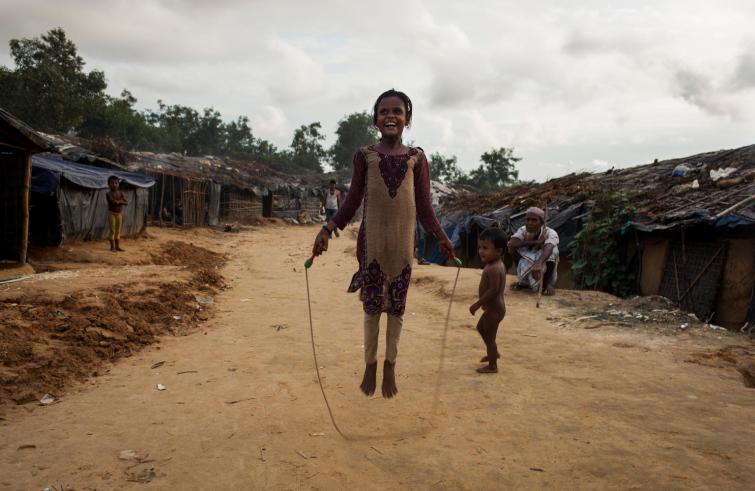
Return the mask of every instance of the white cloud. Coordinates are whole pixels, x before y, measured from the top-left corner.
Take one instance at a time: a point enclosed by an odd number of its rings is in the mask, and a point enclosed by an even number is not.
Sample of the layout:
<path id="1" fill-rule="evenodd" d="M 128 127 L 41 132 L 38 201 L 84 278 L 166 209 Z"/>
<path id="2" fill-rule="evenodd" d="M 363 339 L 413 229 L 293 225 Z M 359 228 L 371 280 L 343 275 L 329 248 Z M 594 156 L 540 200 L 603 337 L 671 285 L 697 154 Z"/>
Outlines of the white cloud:
<path id="1" fill-rule="evenodd" d="M 392 86 L 407 92 L 415 103 L 415 122 L 407 136 L 429 151 L 457 155 L 464 169 L 479 165 L 479 155 L 493 147 L 514 146 L 523 179 L 542 179 L 581 169 L 604 169 L 608 164 L 618 167 L 703 151 L 754 143 L 755 120 L 750 108 L 755 106 L 755 3 L 740 1 L 721 3 L 672 0 L 638 0 L 630 3 L 599 0 L 522 2 L 489 0 L 465 4 L 448 0 L 406 0 L 399 9 L 342 0 L 329 2 L 220 0 L 210 3 L 198 0 L 172 0 L 96 2 L 92 0 L 40 1 L 3 0 L 0 42 L 39 35 L 58 25 L 64 28 L 87 62 L 87 67 L 105 70 L 113 95 L 128 87 L 139 100 L 140 107 L 154 107 L 156 99 L 200 108 L 214 106 L 228 119 L 248 114 L 255 134 L 285 148 L 297 126 L 320 120 L 331 143 L 337 122 L 347 113 L 369 109 L 379 93 Z M 11 64 L 7 50 L 0 50 L 0 63 Z"/>

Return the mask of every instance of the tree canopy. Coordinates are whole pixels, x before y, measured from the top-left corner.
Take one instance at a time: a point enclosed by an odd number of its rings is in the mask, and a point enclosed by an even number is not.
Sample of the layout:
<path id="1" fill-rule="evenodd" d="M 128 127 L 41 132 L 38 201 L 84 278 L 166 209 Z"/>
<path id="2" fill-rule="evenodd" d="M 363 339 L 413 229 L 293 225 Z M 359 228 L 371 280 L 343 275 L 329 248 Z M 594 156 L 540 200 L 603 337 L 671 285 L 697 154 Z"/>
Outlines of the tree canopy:
<path id="1" fill-rule="evenodd" d="M 458 166 L 456 156 L 446 157 L 437 152 L 430 155 L 429 163 L 430 179 L 447 184 L 457 183 L 463 178 L 464 174 Z"/>
<path id="2" fill-rule="evenodd" d="M 365 111 L 349 114 L 339 121 L 336 131 L 337 138 L 329 152 L 333 168 L 337 170 L 351 167 L 353 157 L 359 148 L 376 142 L 378 138 L 378 133 L 373 123 L 371 115 Z"/>
<path id="3" fill-rule="evenodd" d="M 518 182 L 518 171 L 514 165 L 522 159 L 513 155 L 513 149 L 503 147 L 483 153 L 480 158 L 483 164 L 467 173 L 458 167 L 456 156 L 446 157 L 437 152 L 430 155 L 429 163 L 431 179 L 439 181 L 445 184 L 456 185 L 465 185 L 473 187 L 485 192 L 491 192 Z"/>
<path id="4" fill-rule="evenodd" d="M 516 162 L 522 159 L 513 156 L 513 149 L 509 148 L 501 147 L 500 148 L 491 150 L 482 154 L 480 159 L 483 163 L 477 168 L 471 171 L 465 183 L 473 186 L 483 191 L 494 191 L 499 189 L 504 186 L 514 184 L 518 178 L 518 171 L 515 167 Z"/>
<path id="5" fill-rule="evenodd" d="M 44 131 L 58 131 L 67 132 L 77 129 L 89 114 L 101 111 L 106 99 L 104 91 L 107 87 L 104 72 L 95 70 L 86 73 L 84 60 L 78 55 L 76 45 L 67 38 L 62 28 L 56 28 L 38 38 L 10 40 L 10 52 L 17 69 L 0 68 L 0 105 L 23 119 L 29 124 Z"/>
<path id="6" fill-rule="evenodd" d="M 352 157 L 358 149 L 377 140 L 378 134 L 369 112 L 364 111 L 347 114 L 338 122 L 335 142 L 327 151 L 324 147 L 325 138 L 320 121 L 296 128 L 289 148 L 280 149 L 267 140 L 255 137 L 246 114 L 226 122 L 219 111 L 210 106 L 200 110 L 179 104 L 168 104 L 158 99 L 156 110 L 137 110 L 137 98 L 128 89 L 123 89 L 119 97 L 108 95 L 105 73 L 98 70 L 86 70 L 86 63 L 62 28 L 55 28 L 37 38 L 10 40 L 10 51 L 15 68 L 0 66 L 0 105 L 32 126 L 46 132 L 70 134 L 92 139 L 112 138 L 127 150 L 144 150 L 179 153 L 198 156 L 211 154 L 245 156 L 287 172 L 304 173 L 320 173 L 327 161 L 337 170 L 351 167 Z M 488 192 L 517 181 L 518 173 L 514 165 L 521 159 L 513 156 L 513 149 L 501 147 L 481 155 L 482 164 L 468 173 L 461 170 L 455 156 L 447 157 L 435 152 L 429 159 L 431 178 L 450 184 L 465 184 Z"/>

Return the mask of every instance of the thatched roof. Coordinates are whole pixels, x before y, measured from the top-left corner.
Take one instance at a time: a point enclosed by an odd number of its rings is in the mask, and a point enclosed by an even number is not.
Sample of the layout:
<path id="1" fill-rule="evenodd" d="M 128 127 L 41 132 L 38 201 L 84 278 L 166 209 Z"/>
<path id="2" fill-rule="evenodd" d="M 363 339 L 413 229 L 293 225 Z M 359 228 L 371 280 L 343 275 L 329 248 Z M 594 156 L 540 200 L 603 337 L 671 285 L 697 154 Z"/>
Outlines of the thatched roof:
<path id="1" fill-rule="evenodd" d="M 209 179 L 215 182 L 235 186 L 242 189 L 248 189 L 258 195 L 266 194 L 267 190 L 306 192 L 310 187 L 294 176 L 290 176 L 265 165 L 253 161 L 227 157 L 214 156 L 192 157 L 176 153 L 130 152 L 126 169 L 134 171 L 142 171 L 186 177 Z"/>
<path id="2" fill-rule="evenodd" d="M 445 212 L 462 210 L 472 214 L 484 215 L 496 210 L 511 217 L 521 213 L 529 206 L 542 206 L 546 203 L 553 214 L 579 203 L 588 203 L 600 194 L 610 191 L 628 193 L 637 212 L 635 222 L 636 226 L 669 228 L 690 221 L 716 218 L 738 203 L 743 205 L 732 212 L 755 224 L 754 199 L 747 203 L 746 199 L 755 196 L 755 145 L 736 149 L 716 151 L 634 167 L 598 173 L 571 174 L 542 183 L 513 186 L 493 194 L 464 193 L 444 201 L 442 207 Z M 684 176 L 673 177 L 674 169 L 683 164 L 688 169 Z"/>
<path id="3" fill-rule="evenodd" d="M 43 138 L 32 128 L 22 121 L 0 107 L 0 145 L 31 152 L 38 152 L 47 150 L 51 148 L 48 142 Z"/>

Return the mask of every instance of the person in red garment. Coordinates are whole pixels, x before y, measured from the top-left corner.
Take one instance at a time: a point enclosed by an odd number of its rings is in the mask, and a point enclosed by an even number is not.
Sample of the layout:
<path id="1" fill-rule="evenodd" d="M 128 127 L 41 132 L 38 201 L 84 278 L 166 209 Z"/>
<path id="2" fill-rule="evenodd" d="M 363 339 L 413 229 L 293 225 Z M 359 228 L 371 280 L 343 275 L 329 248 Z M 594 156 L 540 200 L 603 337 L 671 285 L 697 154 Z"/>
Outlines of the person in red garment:
<path id="1" fill-rule="evenodd" d="M 373 106 L 373 122 L 381 134 L 379 142 L 361 149 L 354 155 L 352 180 L 349 193 L 335 216 L 325 224 L 314 240 L 313 254 L 318 255 L 327 250 L 329 237 L 336 228 L 343 230 L 363 202 L 363 216 L 357 240 L 358 271 L 354 275 L 348 290 L 352 293 L 359 290 L 364 312 L 364 350 L 366 367 L 360 388 L 365 395 L 373 395 L 376 387 L 377 355 L 380 316 L 387 313 L 386 353 L 383 368 L 382 394 L 386 399 L 396 395 L 395 366 L 412 269 L 416 221 L 420 222 L 426 233 L 435 236 L 443 253 L 448 257 L 453 257 L 453 246 L 440 225 L 431 204 L 429 171 L 427 159 L 422 149 L 404 146 L 402 139 L 403 130 L 412 122 L 412 103 L 408 96 L 402 92 L 391 89 L 380 95 Z"/>

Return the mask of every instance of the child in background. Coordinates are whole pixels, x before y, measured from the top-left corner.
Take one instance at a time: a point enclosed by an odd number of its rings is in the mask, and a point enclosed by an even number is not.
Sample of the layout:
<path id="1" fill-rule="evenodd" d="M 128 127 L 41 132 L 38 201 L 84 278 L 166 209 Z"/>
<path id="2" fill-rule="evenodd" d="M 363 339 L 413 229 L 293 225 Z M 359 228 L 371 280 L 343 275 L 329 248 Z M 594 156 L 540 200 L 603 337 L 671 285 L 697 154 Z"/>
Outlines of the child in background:
<path id="1" fill-rule="evenodd" d="M 501 357 L 497 349 L 496 338 L 498 328 L 506 313 L 504 297 L 506 270 L 502 260 L 502 256 L 507 245 L 505 236 L 501 230 L 496 228 L 489 228 L 481 233 L 478 240 L 478 252 L 485 265 L 483 270 L 479 287 L 479 300 L 470 306 L 470 312 L 473 316 L 478 309 L 482 307 L 483 313 L 477 324 L 477 329 L 485 344 L 487 353 L 480 361 L 488 364 L 476 370 L 480 373 L 497 373 L 497 359 Z"/>
<path id="2" fill-rule="evenodd" d="M 110 251 L 113 252 L 119 251 L 123 252 L 124 250 L 120 248 L 119 242 L 120 236 L 120 231 L 122 223 L 122 208 L 128 204 L 124 194 L 119 189 L 119 178 L 111 175 L 108 179 L 108 185 L 110 189 L 106 195 L 108 206 L 108 220 L 110 231 L 109 239 L 110 243 Z"/>

